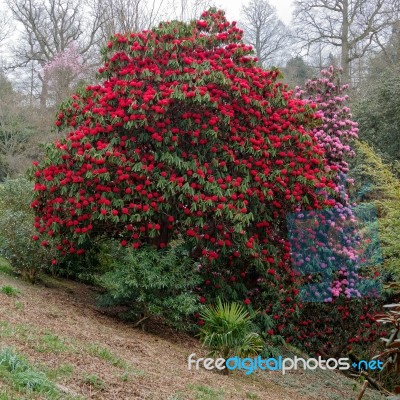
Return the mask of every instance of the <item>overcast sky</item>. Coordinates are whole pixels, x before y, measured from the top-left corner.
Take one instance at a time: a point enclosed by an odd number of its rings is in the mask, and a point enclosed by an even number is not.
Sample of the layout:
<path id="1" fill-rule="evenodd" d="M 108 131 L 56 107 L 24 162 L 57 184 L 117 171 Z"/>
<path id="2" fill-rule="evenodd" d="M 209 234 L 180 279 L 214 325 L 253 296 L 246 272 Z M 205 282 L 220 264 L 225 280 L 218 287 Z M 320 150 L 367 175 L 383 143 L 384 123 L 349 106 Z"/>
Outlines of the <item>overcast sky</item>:
<path id="1" fill-rule="evenodd" d="M 229 20 L 239 20 L 241 15 L 241 9 L 243 5 L 247 5 L 250 0 L 215 0 L 216 4 L 226 11 Z M 292 8 L 292 4 L 295 0 L 269 0 L 269 3 L 275 7 L 279 16 L 281 20 L 287 24 L 289 24 L 291 18 Z M 0 13 L 6 8 L 5 4 L 5 0 L 0 0 Z"/>
<path id="2" fill-rule="evenodd" d="M 228 19 L 233 20 L 238 20 L 240 17 L 240 11 L 243 5 L 249 4 L 249 0 L 215 0 L 216 4 L 220 5 L 222 9 L 226 11 Z M 269 3 L 275 7 L 281 20 L 287 24 L 290 22 L 291 16 L 292 10 L 293 12 L 292 6 L 293 0 L 269 0 Z"/>
<path id="3" fill-rule="evenodd" d="M 243 5 L 247 5 L 251 0 L 214 0 L 215 4 L 219 7 L 223 9 L 226 13 L 228 20 L 232 21 L 234 20 L 238 21 L 241 17 L 241 10 Z M 276 8 L 279 17 L 285 24 L 290 25 L 291 15 L 293 10 L 293 6 L 294 0 L 268 0 L 270 4 Z M 5 0 L 0 0 L 0 15 L 7 7 L 5 4 Z M 0 53 L 0 55 L 5 55 L 8 53 L 4 47 Z"/>

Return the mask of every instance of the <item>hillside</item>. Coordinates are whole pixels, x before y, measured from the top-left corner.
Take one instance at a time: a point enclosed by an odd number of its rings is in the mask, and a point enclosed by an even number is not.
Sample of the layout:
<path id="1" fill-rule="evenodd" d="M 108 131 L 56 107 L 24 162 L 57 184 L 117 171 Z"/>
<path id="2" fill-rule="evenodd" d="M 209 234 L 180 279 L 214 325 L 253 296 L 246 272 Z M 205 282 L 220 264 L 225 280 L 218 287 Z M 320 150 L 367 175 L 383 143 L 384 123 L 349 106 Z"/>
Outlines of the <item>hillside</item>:
<path id="1" fill-rule="evenodd" d="M 192 353 L 205 354 L 196 340 L 183 334 L 178 334 L 156 323 L 145 333 L 129 324 L 105 314 L 95 306 L 95 290 L 85 285 L 65 280 L 47 278 L 41 285 L 30 285 L 9 274 L 4 265 L 0 274 L 0 349 L 9 348 L 26 358 L 28 365 L 48 383 L 35 387 L 40 392 L 29 392 L 22 378 L 16 379 L 14 375 L 4 368 L 0 368 L 0 399 L 121 399 L 217 400 L 222 399 L 309 400 L 330 400 L 355 399 L 361 383 L 347 379 L 338 373 L 320 371 L 291 373 L 283 376 L 278 372 L 263 372 L 247 376 L 239 372 L 226 376 L 204 370 L 187 371 L 187 356 Z M 383 399 L 378 393 L 370 391 L 364 396 L 366 400 Z"/>

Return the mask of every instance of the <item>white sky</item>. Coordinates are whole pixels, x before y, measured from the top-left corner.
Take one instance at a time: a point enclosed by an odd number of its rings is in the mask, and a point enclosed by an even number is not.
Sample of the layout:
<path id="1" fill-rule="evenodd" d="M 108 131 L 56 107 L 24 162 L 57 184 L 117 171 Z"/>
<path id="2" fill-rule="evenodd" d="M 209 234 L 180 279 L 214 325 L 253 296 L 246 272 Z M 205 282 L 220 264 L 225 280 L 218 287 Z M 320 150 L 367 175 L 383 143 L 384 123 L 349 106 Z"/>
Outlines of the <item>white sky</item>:
<path id="1" fill-rule="evenodd" d="M 249 0 L 215 0 L 215 3 L 219 6 L 224 10 L 225 10 L 228 18 L 228 20 L 238 20 L 240 17 L 240 11 L 243 5 L 247 5 L 249 2 Z M 293 9 L 293 0 L 269 0 L 269 3 L 276 8 L 278 15 L 283 22 L 288 25 L 290 22 Z"/>
<path id="2" fill-rule="evenodd" d="M 247 5 L 250 0 L 214 0 L 215 4 L 226 12 L 228 20 L 233 21 L 233 20 L 238 21 L 241 19 L 241 10 L 243 5 Z M 276 8 L 279 17 L 285 24 L 290 26 L 291 15 L 293 10 L 293 6 L 294 0 L 268 0 L 270 4 Z M 7 56 L 7 44 L 0 50 L 0 65 L 1 63 L 1 56 Z M 6 8 L 5 0 L 0 0 L 0 16 Z M 14 32 L 17 33 L 17 30 Z"/>

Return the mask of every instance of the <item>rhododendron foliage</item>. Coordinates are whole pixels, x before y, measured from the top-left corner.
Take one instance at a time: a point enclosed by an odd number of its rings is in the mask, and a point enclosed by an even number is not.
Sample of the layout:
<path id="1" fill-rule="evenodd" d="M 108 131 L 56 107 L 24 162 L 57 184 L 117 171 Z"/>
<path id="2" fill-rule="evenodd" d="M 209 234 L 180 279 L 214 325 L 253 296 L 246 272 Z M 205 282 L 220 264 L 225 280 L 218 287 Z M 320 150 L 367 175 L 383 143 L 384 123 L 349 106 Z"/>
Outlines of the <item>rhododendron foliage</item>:
<path id="1" fill-rule="evenodd" d="M 212 9 L 202 14 L 200 20 L 189 23 L 167 22 L 149 31 L 114 36 L 103 51 L 104 64 L 98 72 L 101 82 L 77 93 L 62 106 L 55 125 L 69 134 L 47 149 L 46 158 L 32 169 L 35 185 L 35 198 L 32 205 L 36 213 L 36 227 L 44 244 L 55 243 L 61 254 L 84 253 L 86 242 L 102 237 L 118 239 L 122 246 L 139 247 L 146 243 L 162 249 L 175 239 L 183 239 L 192 245 L 192 256 L 199 260 L 199 271 L 204 277 L 204 284 L 199 290 L 199 302 L 208 303 L 210 293 L 224 289 L 247 304 L 262 305 L 265 312 L 270 314 L 280 333 L 288 320 L 292 320 L 297 309 L 298 277 L 291 267 L 285 215 L 300 209 L 315 210 L 335 206 L 334 195 L 340 164 L 330 163 L 310 128 L 322 124 L 314 103 L 302 101 L 278 81 L 279 71 L 259 68 L 250 47 L 244 44 L 241 30 L 226 20 L 223 12 Z"/>

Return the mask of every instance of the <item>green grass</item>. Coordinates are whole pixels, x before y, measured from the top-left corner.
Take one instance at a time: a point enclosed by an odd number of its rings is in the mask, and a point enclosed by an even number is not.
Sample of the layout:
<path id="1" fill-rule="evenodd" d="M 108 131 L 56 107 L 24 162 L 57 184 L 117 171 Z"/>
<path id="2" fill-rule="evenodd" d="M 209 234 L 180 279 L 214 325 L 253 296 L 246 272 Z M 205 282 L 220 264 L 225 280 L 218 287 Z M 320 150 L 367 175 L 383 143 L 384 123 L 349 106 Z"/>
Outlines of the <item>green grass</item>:
<path id="1" fill-rule="evenodd" d="M 187 387 L 194 393 L 195 397 L 196 400 L 223 400 L 223 390 L 221 389 L 215 389 L 207 386 L 195 384 L 191 385 Z"/>
<path id="2" fill-rule="evenodd" d="M 120 376 L 121 382 L 128 382 L 132 377 L 145 375 L 143 371 L 134 369 L 124 360 L 105 347 L 95 343 L 87 345 L 78 342 L 65 339 L 49 331 L 42 333 L 36 328 L 23 324 L 11 324 L 7 322 L 0 322 L 0 338 L 6 339 L 11 338 L 15 339 L 29 346 L 36 351 L 42 353 L 83 352 L 99 358 L 116 367 L 123 370 Z M 9 380 L 15 390 L 16 386 L 20 393 L 21 387 L 26 386 L 28 391 L 35 391 L 30 389 L 28 382 L 32 382 L 35 387 L 40 387 L 40 379 L 48 378 L 48 381 L 55 381 L 58 379 L 72 376 L 74 372 L 74 367 L 70 364 L 61 364 L 58 368 L 49 370 L 45 365 L 41 367 L 44 372 L 34 375 L 26 372 L 21 376 L 14 376 L 13 380 Z M 103 390 L 105 385 L 103 381 L 95 375 L 85 375 L 84 382 L 97 390 Z M 9 398 L 13 400 L 18 397 L 14 395 Z M 26 379 L 28 380 L 24 382 L 24 374 Z M 0 374 L 0 381 L 3 375 Z"/>
<path id="3" fill-rule="evenodd" d="M 6 339 L 11 338 L 31 347 L 34 350 L 41 353 L 61 353 L 65 352 L 74 353 L 86 353 L 103 360 L 113 366 L 124 371 L 120 377 L 121 381 L 128 381 L 131 376 L 144 376 L 144 371 L 134 368 L 119 356 L 115 354 L 107 348 L 97 343 L 88 344 L 84 344 L 80 342 L 63 338 L 49 331 L 42 333 L 36 328 L 23 324 L 12 324 L 0 321 L 0 338 Z"/>
<path id="4" fill-rule="evenodd" d="M 52 380 L 57 380 L 61 378 L 68 378 L 72 376 L 74 372 L 74 366 L 68 363 L 62 363 L 62 364 L 57 367 L 58 368 L 48 369 L 47 372 L 47 376 Z"/>
<path id="5" fill-rule="evenodd" d="M 113 353 L 108 349 L 100 345 L 96 344 L 90 344 L 86 349 L 88 353 L 92 355 L 93 356 L 97 357 L 106 361 L 112 365 L 119 368 L 125 369 L 129 368 L 126 362 L 118 356 Z"/>
<path id="6" fill-rule="evenodd" d="M 14 324 L 12 325 L 7 322 L 0 321 L 0 338 L 12 337 L 19 340 L 24 341 L 22 342 L 27 343 L 31 340 L 36 337 L 35 330 L 31 326 L 23 324 Z"/>
<path id="7" fill-rule="evenodd" d="M 19 301 L 16 301 L 14 305 L 15 309 L 18 310 L 23 310 L 25 307 L 23 303 Z"/>
<path id="8" fill-rule="evenodd" d="M 24 393 L 24 392 L 29 393 L 33 392 L 43 394 L 50 398 L 56 398 L 59 394 L 53 382 L 49 380 L 44 372 L 38 370 L 29 364 L 26 359 L 10 348 L 4 348 L 0 350 L 0 377 L 7 383 L 11 384 L 16 391 Z"/>
<path id="9" fill-rule="evenodd" d="M 12 296 L 16 297 L 17 296 L 20 294 L 20 291 L 17 289 L 11 286 L 7 285 L 0 287 L 0 292 L 6 295 L 11 297 Z"/>
<path id="10" fill-rule="evenodd" d="M 35 350 L 44 353 L 58 353 L 67 351 L 71 348 L 65 343 L 65 341 L 58 336 L 50 332 L 48 332 L 43 335 L 39 336 L 38 341 L 40 342 L 35 346 Z"/>
<path id="11" fill-rule="evenodd" d="M 94 374 L 85 374 L 83 378 L 83 382 L 88 385 L 89 385 L 93 388 L 100 391 L 104 390 L 106 386 L 103 380 L 96 375 Z"/>
<path id="12" fill-rule="evenodd" d="M 31 346 L 36 351 L 43 353 L 57 353 L 69 351 L 73 351 L 75 349 L 66 340 L 54 334 L 49 330 L 42 333 L 32 326 L 23 324 L 10 324 L 7 322 L 0 321 L 0 338 L 7 338 L 11 337 L 23 343 Z"/>
<path id="13" fill-rule="evenodd" d="M 69 364 L 62 364 L 56 370 L 48 371 L 32 365 L 21 355 L 11 348 L 5 347 L 0 350 L 0 380 L 3 385 L 0 391 L 0 400 L 25 400 L 38 399 L 38 395 L 42 400 L 82 400 L 81 396 L 73 396 L 65 394 L 59 391 L 54 380 L 59 377 L 73 374 L 73 367 Z"/>
<path id="14" fill-rule="evenodd" d="M 115 354 L 105 347 L 98 344 L 93 343 L 85 347 L 84 350 L 88 353 L 93 356 L 101 359 L 114 366 L 123 370 L 123 373 L 118 377 L 122 382 L 126 382 L 130 381 L 132 376 L 144 376 L 145 372 L 139 369 L 135 369 L 124 360 Z"/>

